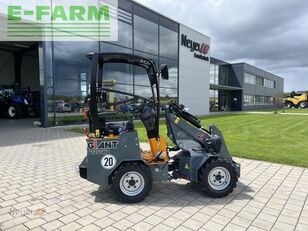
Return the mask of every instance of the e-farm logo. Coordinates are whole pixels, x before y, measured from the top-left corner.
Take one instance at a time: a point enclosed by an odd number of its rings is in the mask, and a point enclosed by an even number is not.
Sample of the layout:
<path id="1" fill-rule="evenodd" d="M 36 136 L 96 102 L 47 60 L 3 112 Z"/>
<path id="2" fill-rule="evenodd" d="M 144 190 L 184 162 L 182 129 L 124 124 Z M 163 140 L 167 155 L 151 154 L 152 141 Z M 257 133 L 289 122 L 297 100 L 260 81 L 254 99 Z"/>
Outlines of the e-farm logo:
<path id="1" fill-rule="evenodd" d="M 117 25 L 117 0 L 111 0 L 99 1 L 95 0 L 79 1 L 62 1 L 58 0 L 48 1 L 39 1 L 33 0 L 19 1 L 15 0 L 16 4 L 12 4 L 12 0 L 6 7 L 6 23 L 7 25 L 5 33 L 7 40 L 61 40 L 89 40 L 112 41 L 116 41 L 118 36 Z"/>

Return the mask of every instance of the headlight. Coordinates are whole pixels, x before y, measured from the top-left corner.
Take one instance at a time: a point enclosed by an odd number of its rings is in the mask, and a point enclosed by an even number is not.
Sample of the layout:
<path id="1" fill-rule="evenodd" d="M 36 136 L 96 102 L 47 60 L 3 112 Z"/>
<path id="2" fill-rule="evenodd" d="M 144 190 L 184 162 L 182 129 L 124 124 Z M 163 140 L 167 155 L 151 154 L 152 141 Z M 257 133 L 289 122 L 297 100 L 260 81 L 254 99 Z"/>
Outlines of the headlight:
<path id="1" fill-rule="evenodd" d="M 216 135 L 212 135 L 211 137 L 205 140 L 206 145 L 206 149 L 208 152 L 212 152 L 214 151 L 215 153 L 219 153 L 221 149 L 222 145 L 222 139 L 221 137 Z"/>
<path id="2" fill-rule="evenodd" d="M 24 98 L 24 102 L 27 106 L 29 104 L 27 100 Z"/>
<path id="3" fill-rule="evenodd" d="M 220 152 L 222 145 L 222 141 L 221 137 L 220 137 L 216 135 L 214 135 L 213 137 L 212 135 L 211 141 L 211 145 L 215 152 L 218 153 Z"/>

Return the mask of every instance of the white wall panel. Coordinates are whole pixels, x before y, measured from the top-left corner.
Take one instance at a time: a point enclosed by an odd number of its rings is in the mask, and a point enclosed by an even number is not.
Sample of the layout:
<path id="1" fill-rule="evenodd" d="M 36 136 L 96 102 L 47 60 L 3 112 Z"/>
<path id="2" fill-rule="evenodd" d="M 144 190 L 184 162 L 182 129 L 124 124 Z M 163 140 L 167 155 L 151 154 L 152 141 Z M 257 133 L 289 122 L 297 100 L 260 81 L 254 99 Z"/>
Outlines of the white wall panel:
<path id="1" fill-rule="evenodd" d="M 201 54 L 201 53 L 197 51 L 191 51 L 191 49 L 181 44 L 181 35 L 184 34 L 188 37 L 186 38 L 201 44 L 204 43 L 210 46 L 210 38 L 189 28 L 185 26 L 181 25 L 180 28 L 180 40 L 179 42 L 180 46 L 179 55 L 179 100 L 180 104 L 183 104 L 190 109 L 189 112 L 196 115 L 204 115 L 209 114 L 209 83 L 210 61 L 203 60 L 198 58 L 194 57 L 194 53 Z M 210 57 L 210 51 L 206 54 L 202 54 L 205 57 Z"/>

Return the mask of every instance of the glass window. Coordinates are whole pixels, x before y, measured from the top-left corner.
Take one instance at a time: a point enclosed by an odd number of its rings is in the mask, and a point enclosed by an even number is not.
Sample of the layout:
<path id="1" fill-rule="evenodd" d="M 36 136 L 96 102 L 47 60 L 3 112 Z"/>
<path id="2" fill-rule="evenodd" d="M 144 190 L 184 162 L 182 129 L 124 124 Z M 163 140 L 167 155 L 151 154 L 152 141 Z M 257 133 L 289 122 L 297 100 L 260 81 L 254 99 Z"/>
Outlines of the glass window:
<path id="1" fill-rule="evenodd" d="M 132 48 L 132 25 L 119 20 L 118 23 L 118 41 L 112 43 L 126 47 L 131 48 Z M 130 16 L 131 18 L 131 15 Z"/>
<path id="2" fill-rule="evenodd" d="M 177 101 L 177 89 L 171 89 L 165 88 L 161 88 L 160 91 L 160 97 L 161 105 L 165 105 L 171 103 L 176 103 Z"/>
<path id="3" fill-rule="evenodd" d="M 143 67 L 134 66 L 134 81 L 135 85 L 151 86 L 150 85 L 150 84 L 147 72 L 146 71 Z M 157 69 L 158 60 L 158 56 L 151 55 L 141 52 L 135 52 L 135 54 L 140 56 L 151 60 L 155 62 L 156 67 Z"/>
<path id="4" fill-rule="evenodd" d="M 150 87 L 139 86 L 135 86 L 135 95 L 144 96 L 142 97 L 148 98 L 152 98 L 152 92 Z"/>
<path id="5" fill-rule="evenodd" d="M 158 26 L 157 24 L 142 18 L 136 15 L 134 15 L 134 46 L 136 50 L 147 52 L 153 54 L 158 55 Z"/>
<path id="6" fill-rule="evenodd" d="M 169 59 L 161 58 L 160 59 L 160 63 L 163 64 L 167 64 L 169 72 L 169 78 L 168 80 L 160 79 L 160 86 L 163 87 L 173 88 L 177 88 L 178 80 L 178 63 L 175 61 Z"/>
<path id="7" fill-rule="evenodd" d="M 128 112 L 131 107 L 133 102 L 132 97 L 125 94 L 108 91 L 105 91 L 104 95 L 104 99 L 107 101 L 103 103 L 99 109 L 99 110 L 116 111 L 124 112 Z M 116 84 L 108 83 L 105 82 L 103 86 L 104 88 L 108 88 L 108 89 L 121 91 L 125 93 L 133 93 L 133 86 L 131 85 Z"/>
<path id="8" fill-rule="evenodd" d="M 254 97 L 255 96 L 249 95 L 244 95 L 244 105 L 254 105 L 255 104 Z"/>
<path id="9" fill-rule="evenodd" d="M 244 105 L 272 105 L 274 102 L 274 98 L 270 96 L 258 96 L 248 95 L 244 95 Z"/>
<path id="10" fill-rule="evenodd" d="M 133 85 L 132 85 L 117 84 L 112 88 L 115 90 L 116 90 L 129 93 L 133 94 Z M 123 97 L 121 96 L 120 96 L 118 97 Z"/>
<path id="11" fill-rule="evenodd" d="M 261 86 L 265 85 L 264 84 L 264 78 L 257 76 L 256 77 L 256 85 Z"/>
<path id="12" fill-rule="evenodd" d="M 88 95 L 88 85 L 86 73 L 81 73 L 80 76 L 80 86 L 81 94 L 84 98 L 85 97 Z"/>
<path id="13" fill-rule="evenodd" d="M 160 47 L 160 56 L 161 56 L 173 59 L 178 59 L 178 33 L 164 27 L 160 26 L 160 43 L 159 41 Z"/>
<path id="14" fill-rule="evenodd" d="M 210 64 L 210 84 L 215 84 L 215 77 L 214 79 L 215 73 L 215 65 L 214 64 Z"/>
<path id="15" fill-rule="evenodd" d="M 215 71 L 214 80 L 215 84 L 219 84 L 220 80 L 219 82 L 219 76 L 220 72 L 219 74 L 220 66 L 219 65 L 215 65 Z"/>
<path id="16" fill-rule="evenodd" d="M 109 103 L 118 103 L 132 98 L 133 97 L 124 94 L 109 92 L 107 92 L 107 98 Z M 109 88 L 116 90 L 129 93 L 133 93 L 133 86 L 131 85 L 125 85 L 117 84 L 114 86 Z M 123 106 L 123 104 L 117 104 L 115 107 L 116 110 L 119 110 L 120 107 L 120 110 Z"/>
<path id="17" fill-rule="evenodd" d="M 61 79 L 56 79 L 55 82 L 55 94 L 60 101 L 62 96 L 69 97 L 79 96 L 81 95 L 80 88 L 80 84 L 78 81 L 74 81 Z"/>
<path id="18" fill-rule="evenodd" d="M 135 68 L 134 66 L 134 77 L 135 85 L 151 86 L 150 85 L 150 83 L 149 78 L 147 72 L 144 68 L 136 66 Z"/>
<path id="19" fill-rule="evenodd" d="M 88 77 L 90 73 L 90 60 L 86 56 L 91 52 L 98 52 L 98 42 L 63 42 L 55 41 L 54 44 L 54 67 L 55 77 L 58 78 L 74 80 L 79 80 L 81 73 L 87 73 Z"/>
<path id="20" fill-rule="evenodd" d="M 159 25 L 169 29 L 178 33 L 179 29 L 179 24 L 161 15 L 159 17 Z"/>
<path id="21" fill-rule="evenodd" d="M 70 124 L 75 123 L 82 123 L 86 121 L 83 116 L 84 98 L 82 94 L 81 87 L 81 82 L 77 81 L 61 79 L 55 79 L 55 87 L 54 104 L 56 115 L 56 125 Z"/>
<path id="22" fill-rule="evenodd" d="M 114 110 L 122 112 L 128 112 L 133 108 L 133 104 L 136 103 L 132 100 L 130 100 L 134 97 L 123 94 L 118 93 L 108 92 L 107 95 L 107 99 L 111 106 L 108 108 L 106 109 L 113 110 Z M 133 93 L 133 86 L 131 85 L 124 85 L 118 84 L 111 89 L 113 89 L 129 93 Z"/>
<path id="23" fill-rule="evenodd" d="M 117 52 L 132 53 L 132 50 L 127 48 L 122 47 L 106 42 L 101 42 L 100 45 L 100 52 Z"/>
<path id="24" fill-rule="evenodd" d="M 114 81 L 115 83 L 130 84 L 132 85 L 133 83 L 133 66 L 129 64 L 117 63 L 105 63 L 103 69 L 103 81 Z"/>
<path id="25" fill-rule="evenodd" d="M 133 93 L 133 65 L 129 64 L 119 63 L 105 63 L 103 67 L 103 87 L 111 89 L 129 93 Z M 124 104 L 119 104 L 111 105 L 114 103 L 121 102 L 125 100 L 131 99 L 133 97 L 122 94 L 107 91 L 107 101 L 110 105 L 106 109 L 111 111 L 115 110 L 123 112 L 127 112 L 130 106 L 124 106 Z M 119 46 L 109 46 L 115 48 Z M 108 46 L 111 44 L 107 44 L 103 43 Z M 127 103 L 130 104 L 130 102 Z"/>
<path id="26" fill-rule="evenodd" d="M 265 96 L 264 99 L 264 103 L 270 105 L 274 104 L 274 100 L 273 97 L 269 96 Z"/>
<path id="27" fill-rule="evenodd" d="M 271 88 L 275 88 L 275 84 L 274 81 L 266 79 L 264 79 L 264 87 Z"/>
<path id="28" fill-rule="evenodd" d="M 210 83 L 213 84 L 219 84 L 219 65 L 211 64 L 210 65 Z"/>
<path id="29" fill-rule="evenodd" d="M 218 90 L 213 90 L 211 89 L 209 93 L 210 93 L 210 103 L 209 107 L 210 105 L 210 110 L 211 112 L 218 111 Z"/>
<path id="30" fill-rule="evenodd" d="M 248 73 L 245 73 L 244 76 L 244 82 L 248 84 L 251 84 L 256 85 L 256 76 Z"/>
<path id="31" fill-rule="evenodd" d="M 256 105 L 260 105 L 264 104 L 264 97 L 262 96 L 255 96 L 255 103 Z"/>

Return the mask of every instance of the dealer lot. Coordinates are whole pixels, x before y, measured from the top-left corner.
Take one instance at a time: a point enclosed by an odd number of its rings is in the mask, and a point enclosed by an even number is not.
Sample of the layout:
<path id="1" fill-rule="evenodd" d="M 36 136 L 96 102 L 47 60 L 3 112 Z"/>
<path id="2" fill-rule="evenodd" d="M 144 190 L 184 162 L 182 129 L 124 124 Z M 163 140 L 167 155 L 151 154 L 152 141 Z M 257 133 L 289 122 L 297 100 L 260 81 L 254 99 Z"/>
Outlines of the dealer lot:
<path id="1" fill-rule="evenodd" d="M 199 188 L 182 180 L 160 184 L 155 184 L 150 195 L 144 202 L 136 204 L 122 204 L 114 200 L 110 192 L 100 190 L 98 186 L 81 179 L 78 174 L 76 166 L 83 158 L 86 150 L 85 137 L 61 128 L 32 128 L 28 126 L 19 126 L 19 128 L 0 120 L 1 131 L 0 138 L 0 230 L 132 230 L 248 230 L 308 230 L 308 169 L 264 162 L 235 158 L 242 166 L 242 175 L 235 191 L 227 197 L 220 199 L 209 198 L 202 193 Z"/>

